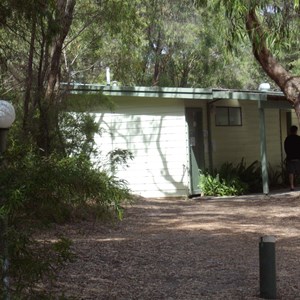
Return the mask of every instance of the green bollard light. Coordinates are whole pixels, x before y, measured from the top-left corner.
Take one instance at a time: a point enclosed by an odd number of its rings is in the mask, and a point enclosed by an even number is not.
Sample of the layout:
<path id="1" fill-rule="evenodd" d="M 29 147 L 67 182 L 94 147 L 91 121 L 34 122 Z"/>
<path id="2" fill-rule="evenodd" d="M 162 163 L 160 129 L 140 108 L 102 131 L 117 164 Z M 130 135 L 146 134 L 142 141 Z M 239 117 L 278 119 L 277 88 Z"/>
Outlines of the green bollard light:
<path id="1" fill-rule="evenodd" d="M 275 236 L 265 236 L 261 237 L 259 245 L 259 251 L 260 283 L 260 297 L 266 299 L 276 299 L 276 270 L 275 247 Z"/>
<path id="2" fill-rule="evenodd" d="M 10 300 L 9 273 L 9 260 L 7 240 L 7 230 L 8 226 L 7 222 L 8 222 L 7 216 L 3 215 L 5 216 L 0 216 L 0 254 L 2 262 L 2 282 L 3 286 L 4 294 L 2 299 L 6 300 Z M 1 172 L 3 172 L 5 168 L 4 160 L 3 159 L 3 155 L 6 150 L 7 138 L 9 129 L 14 121 L 15 119 L 15 112 L 14 108 L 12 104 L 4 100 L 0 100 L 0 162 Z M 0 207 L 4 206 L 5 200 L 0 194 Z"/>

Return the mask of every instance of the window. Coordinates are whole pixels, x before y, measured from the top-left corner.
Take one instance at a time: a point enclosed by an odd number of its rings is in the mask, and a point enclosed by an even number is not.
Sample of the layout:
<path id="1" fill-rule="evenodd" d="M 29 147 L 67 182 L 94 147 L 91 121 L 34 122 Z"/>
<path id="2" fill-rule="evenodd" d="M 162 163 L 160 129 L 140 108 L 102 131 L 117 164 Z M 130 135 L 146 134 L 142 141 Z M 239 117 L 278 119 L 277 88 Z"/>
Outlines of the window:
<path id="1" fill-rule="evenodd" d="M 216 126 L 240 126 L 242 125 L 241 108 L 239 107 L 216 107 L 215 122 Z"/>

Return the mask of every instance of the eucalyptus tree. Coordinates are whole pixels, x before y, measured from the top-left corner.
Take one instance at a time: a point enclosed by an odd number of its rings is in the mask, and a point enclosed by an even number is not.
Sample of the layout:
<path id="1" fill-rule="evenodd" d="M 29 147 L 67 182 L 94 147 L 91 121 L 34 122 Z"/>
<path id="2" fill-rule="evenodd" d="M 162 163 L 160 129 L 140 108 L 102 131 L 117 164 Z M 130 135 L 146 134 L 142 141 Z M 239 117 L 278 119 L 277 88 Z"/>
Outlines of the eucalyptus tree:
<path id="1" fill-rule="evenodd" d="M 53 121 L 55 118 L 55 108 L 58 102 L 57 92 L 59 83 L 60 71 L 60 65 L 63 46 L 67 35 L 71 27 L 76 0 L 27 1 L 22 0 L 18 2 L 5 0 L 0 7 L 1 12 L 6 11 L 5 18 L 1 20 L 0 45 L 0 52 L 2 69 L 3 71 L 2 76 L 6 78 L 6 82 L 10 82 L 13 86 L 4 85 L 7 89 L 11 88 L 22 97 L 23 117 L 23 136 L 28 140 L 29 134 L 33 135 L 39 147 L 48 155 L 51 150 L 51 140 L 55 133 Z"/>
<path id="2" fill-rule="evenodd" d="M 106 43 L 113 44 L 115 35 L 120 39 L 119 45 L 127 43 L 137 24 L 134 20 L 136 10 L 132 3 L 139 3 L 134 1 L 105 0 L 101 1 L 91 0 L 55 0 L 45 1 L 23 0 L 17 1 L 5 0 L 0 3 L 0 15 L 4 16 L 0 21 L 0 61 L 2 86 L 1 84 L 2 95 L 13 91 L 16 98 L 20 100 L 20 105 L 22 109 L 22 136 L 24 141 L 32 139 L 45 155 L 49 155 L 61 141 L 59 125 L 59 112 L 61 108 L 63 97 L 61 87 L 61 82 L 80 81 L 87 82 L 99 80 L 99 73 L 107 63 L 102 55 L 105 51 L 99 54 L 99 49 L 108 49 L 107 53 L 112 50 Z"/>
<path id="3" fill-rule="evenodd" d="M 236 55 L 226 55 L 225 40 L 223 27 L 226 21 L 223 11 L 218 11 L 203 9 L 197 11 L 190 0 L 181 1 L 177 0 L 137 0 L 125 1 L 109 0 L 101 2 L 101 7 L 94 1 L 77 1 L 73 24 L 64 49 L 63 75 L 72 81 L 86 83 L 100 83 L 105 84 L 105 68 L 110 67 L 113 81 L 118 81 L 120 85 L 143 85 L 147 86 L 156 85 L 161 86 L 243 88 L 255 88 L 261 77 L 257 67 L 249 57 L 250 45 L 241 47 L 237 51 L 243 55 L 243 60 Z"/>
<path id="4" fill-rule="evenodd" d="M 138 34 L 138 38 L 130 52 L 122 50 L 119 57 L 124 53 L 123 64 L 120 64 L 114 74 L 122 81 L 131 79 L 132 84 L 147 85 L 193 87 L 248 88 L 256 87 L 261 77 L 257 67 L 249 57 L 250 45 L 242 46 L 236 51 L 244 56 L 242 60 L 236 55 L 227 55 L 225 44 L 225 34 L 224 27 L 226 20 L 223 11 L 213 9 L 213 7 L 198 9 L 194 7 L 192 1 L 166 0 L 161 1 L 153 0 L 141 0 L 136 7 L 140 24 L 139 31 L 132 32 L 131 37 L 134 41 L 134 34 Z M 127 71 L 127 76 L 118 76 L 122 74 L 123 66 Z M 119 52 L 115 47 L 113 55 Z M 111 44 L 116 45 L 115 41 Z"/>
<path id="5" fill-rule="evenodd" d="M 223 11 L 216 11 L 212 8 L 197 10 L 190 0 L 181 1 L 177 0 L 133 0 L 129 1 L 105 0 L 100 2 L 92 1 L 77 0 L 76 8 L 71 29 L 68 36 L 63 50 L 62 75 L 66 80 L 85 83 L 100 83 L 105 84 L 105 67 L 111 67 L 112 79 L 122 85 L 157 85 L 162 86 L 240 88 L 255 88 L 261 77 L 256 66 L 249 58 L 249 45 L 241 47 L 237 50 L 243 56 L 242 60 L 236 55 L 226 56 L 225 40 L 223 27 L 226 21 Z"/>
<path id="6" fill-rule="evenodd" d="M 24 137 L 30 133 L 34 134 L 38 144 L 47 153 L 51 153 L 51 141 L 57 134 L 57 108 L 61 103 L 59 86 L 61 81 L 66 82 L 105 83 L 105 67 L 111 67 L 113 79 L 125 85 L 144 85 L 210 87 L 251 88 L 255 81 L 253 78 L 259 78 L 260 74 L 248 58 L 249 45 L 238 48 L 238 52 L 243 54 L 243 60 L 234 56 L 226 57 L 225 52 L 223 31 L 225 22 L 224 11 L 217 11 L 212 7 L 197 9 L 192 5 L 194 1 L 186 0 L 129 0 L 125 1 L 115 0 L 59 0 L 43 1 L 23 0 L 17 1 L 5 0 L 0 3 L 0 15 L 5 16 L 1 19 L 0 36 L 0 59 L 2 87 L 6 92 L 12 89 L 22 94 Z"/>
<path id="7" fill-rule="evenodd" d="M 166 86 L 170 85 L 177 86 L 188 86 L 189 76 L 190 72 L 199 61 L 196 56 L 199 55 L 201 29 L 196 25 L 197 21 L 201 22 L 201 17 L 199 12 L 193 8 L 190 1 L 176 1 L 165 0 L 163 1 L 151 0 L 145 1 L 146 19 L 145 17 L 146 29 L 146 33 L 145 38 L 148 44 L 147 51 L 144 56 L 144 66 L 145 73 L 151 75 L 151 85 L 161 85 Z"/>
<path id="8" fill-rule="evenodd" d="M 294 106 L 299 121 L 300 123 L 300 99 L 299 52 L 300 39 L 299 35 L 300 13 L 298 0 L 285 0 L 287 1 L 274 0 L 270 1 L 266 0 L 238 1 L 240 0 L 221 0 L 213 3 L 216 7 L 224 7 L 226 11 L 226 16 L 228 20 L 227 28 L 228 32 L 228 45 L 234 47 L 242 42 L 250 41 L 254 57 L 265 73 L 279 88 L 285 95 L 288 101 Z M 196 0 L 197 5 L 203 4 L 211 6 L 211 2 Z"/>
<path id="9" fill-rule="evenodd" d="M 62 67 L 64 78 L 74 82 L 89 83 L 105 83 L 105 71 L 106 67 L 110 67 L 115 80 L 128 84 L 134 83 L 138 75 L 137 66 L 140 62 L 138 49 L 140 49 L 143 24 L 138 13 L 140 0 L 123 1 L 115 0 L 92 1 L 78 0 L 77 3 L 73 21 L 73 25 L 67 38 L 64 50 L 64 59 Z"/>

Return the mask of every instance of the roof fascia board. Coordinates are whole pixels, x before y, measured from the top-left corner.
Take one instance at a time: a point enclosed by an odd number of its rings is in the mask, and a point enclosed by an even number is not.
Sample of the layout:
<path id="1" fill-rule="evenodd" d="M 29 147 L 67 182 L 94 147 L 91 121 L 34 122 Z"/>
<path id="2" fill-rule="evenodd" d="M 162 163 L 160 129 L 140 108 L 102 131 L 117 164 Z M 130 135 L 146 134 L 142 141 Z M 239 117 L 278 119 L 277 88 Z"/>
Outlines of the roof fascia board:
<path id="1" fill-rule="evenodd" d="M 190 99 L 199 100 L 217 101 L 218 100 L 250 100 L 263 102 L 267 102 L 267 96 L 284 96 L 282 92 L 277 92 L 271 91 L 267 92 L 253 91 L 245 91 L 222 89 L 196 88 L 187 88 L 165 87 L 124 87 L 95 84 L 89 84 L 74 83 L 70 84 L 61 84 L 69 88 L 71 94 L 97 94 L 100 92 L 108 96 L 117 96 L 124 97 L 128 96 L 135 97 L 164 98 Z M 280 104 L 284 107 L 291 106 L 288 104 L 287 106 L 282 103 Z M 270 107 L 274 105 L 276 106 L 275 103 L 270 105 Z"/>
<path id="2" fill-rule="evenodd" d="M 249 92 L 251 91 L 244 92 L 236 91 L 232 91 L 226 90 L 228 91 L 213 91 L 213 100 L 250 100 L 257 101 L 262 100 L 261 97 L 261 93 L 255 92 Z"/>
<path id="3" fill-rule="evenodd" d="M 149 87 L 120 87 L 99 85 L 85 84 L 73 84 L 69 86 L 71 93 L 76 94 L 82 94 L 86 93 L 91 94 L 96 94 L 101 92 L 105 95 L 112 96 L 121 96 L 144 97 L 174 98 L 191 99 L 197 99 L 208 100 L 212 99 L 212 89 L 190 88 L 171 88 Z"/>
<path id="4" fill-rule="evenodd" d="M 261 97 L 261 93 L 251 92 L 232 92 L 231 99 L 238 100 L 250 100 L 257 101 L 262 100 Z"/>

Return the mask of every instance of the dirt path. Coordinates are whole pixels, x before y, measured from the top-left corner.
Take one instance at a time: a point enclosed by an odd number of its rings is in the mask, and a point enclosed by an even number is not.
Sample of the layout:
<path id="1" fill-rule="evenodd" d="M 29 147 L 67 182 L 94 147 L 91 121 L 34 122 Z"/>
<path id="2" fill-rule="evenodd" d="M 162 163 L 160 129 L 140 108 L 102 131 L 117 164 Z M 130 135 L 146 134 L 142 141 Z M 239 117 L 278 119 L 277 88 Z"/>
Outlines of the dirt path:
<path id="1" fill-rule="evenodd" d="M 113 227 L 87 222 L 55 228 L 57 232 L 67 233 L 74 242 L 74 251 L 77 257 L 76 261 L 67 266 L 59 276 L 59 280 L 52 288 L 60 294 L 64 291 L 66 296 L 71 296 L 75 299 L 171 299 L 258 299 L 259 291 L 259 267 L 258 250 L 259 238 L 264 235 L 276 235 L 277 287 L 278 299 L 300 299 L 300 223 L 300 200 L 298 192 L 270 196 L 258 196 L 222 199 L 165 200 L 154 199 L 140 200 L 126 210 L 124 220 Z"/>

